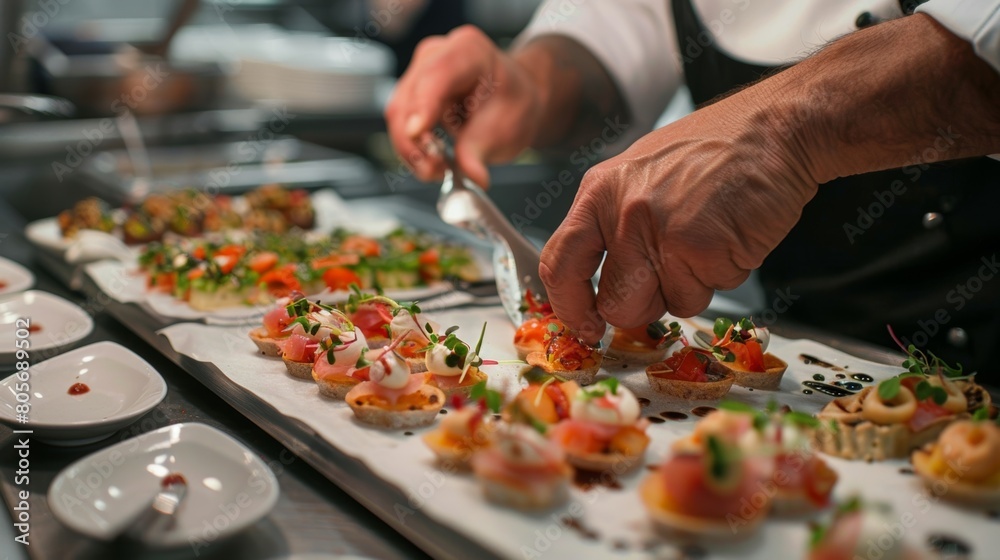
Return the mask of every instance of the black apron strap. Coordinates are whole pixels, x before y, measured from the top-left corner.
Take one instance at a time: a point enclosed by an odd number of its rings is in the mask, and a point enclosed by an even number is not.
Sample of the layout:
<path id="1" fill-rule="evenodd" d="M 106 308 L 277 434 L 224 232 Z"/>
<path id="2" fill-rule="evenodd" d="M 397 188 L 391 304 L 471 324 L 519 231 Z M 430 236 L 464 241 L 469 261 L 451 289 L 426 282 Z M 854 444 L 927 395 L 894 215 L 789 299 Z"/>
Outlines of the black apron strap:
<path id="1" fill-rule="evenodd" d="M 891 345 L 884 325 L 891 324 L 899 336 L 950 361 L 960 361 L 970 370 L 993 368 L 995 349 L 1000 346 L 1000 274 L 996 260 L 1000 252 L 1000 162 L 985 157 L 877 172 L 838 179 L 821 186 L 817 195 L 804 209 L 800 221 L 762 265 L 759 274 L 768 304 L 779 301 L 782 316 L 882 345 Z M 695 103 L 700 105 L 741 86 L 750 84 L 777 69 L 738 61 L 718 48 L 711 32 L 702 24 L 690 0 L 671 1 L 686 81 Z M 939 157 L 946 160 L 948 146 L 961 131 L 939 130 Z M 776 305 L 764 315 L 775 314 Z"/>

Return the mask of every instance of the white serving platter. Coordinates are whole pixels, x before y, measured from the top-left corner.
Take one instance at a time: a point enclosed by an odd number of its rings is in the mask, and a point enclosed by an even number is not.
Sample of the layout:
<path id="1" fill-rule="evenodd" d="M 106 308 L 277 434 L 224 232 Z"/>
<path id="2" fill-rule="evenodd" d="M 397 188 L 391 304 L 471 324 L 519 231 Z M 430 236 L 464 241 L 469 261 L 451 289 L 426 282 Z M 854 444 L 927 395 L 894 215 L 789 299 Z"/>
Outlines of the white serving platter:
<path id="1" fill-rule="evenodd" d="M 178 353 L 215 366 L 230 381 L 270 405 L 287 418 L 303 423 L 324 442 L 345 454 L 359 459 L 377 480 L 400 489 L 408 500 L 395 506 L 396 519 L 405 526 L 407 516 L 419 511 L 443 526 L 455 530 L 502 558 L 560 558 L 587 557 L 644 558 L 674 557 L 685 542 L 662 537 L 652 530 L 635 488 L 648 473 L 644 467 L 617 478 L 620 488 L 597 486 L 587 490 L 573 488 L 568 504 L 543 513 L 525 514 L 492 505 L 484 500 L 475 479 L 469 475 L 441 469 L 419 437 L 427 428 L 406 433 L 372 429 L 357 422 L 346 404 L 319 397 L 315 383 L 289 378 L 281 361 L 260 356 L 246 337 L 246 329 L 190 324 L 177 324 L 160 331 Z M 977 550 L 989 550 L 998 544 L 990 529 L 996 524 L 981 512 L 970 512 L 953 506 L 928 493 L 917 478 L 900 473 L 906 461 L 890 461 L 872 464 L 828 459 L 841 478 L 834 495 L 840 500 L 859 492 L 868 499 L 890 503 L 898 515 L 911 514 L 915 519 L 906 537 L 920 546 L 932 532 L 959 535 Z M 902 368 L 868 362 L 812 341 L 785 339 L 774 335 L 769 349 L 790 364 L 779 391 L 754 391 L 735 386 L 728 398 L 762 407 L 772 400 L 804 412 L 815 413 L 831 398 L 817 393 L 805 394 L 803 383 L 819 373 L 833 380 L 835 370 L 804 362 L 802 355 L 815 357 L 849 372 L 866 373 L 878 381 L 897 374 Z M 643 414 L 653 417 L 667 411 L 687 413 L 687 420 L 658 423 L 648 428 L 652 441 L 645 458 L 646 464 L 657 464 L 665 458 L 671 443 L 689 432 L 698 418 L 690 411 L 706 402 L 670 400 L 650 391 L 643 368 L 619 362 L 606 362 L 601 376 L 613 375 L 638 395 L 651 400 Z M 806 520 L 768 519 L 760 533 L 742 544 L 701 543 L 713 558 L 779 558 L 804 556 L 810 534 Z M 460 325 L 459 334 L 475 335 L 484 321 L 489 321 L 483 356 L 502 360 L 515 357 L 511 341 L 514 330 L 499 308 L 438 311 L 431 315 L 443 325 Z M 517 390 L 518 366 L 500 365 L 486 368 L 492 387 L 510 393 Z M 594 532 L 589 536 L 574 527 L 582 526 Z"/>

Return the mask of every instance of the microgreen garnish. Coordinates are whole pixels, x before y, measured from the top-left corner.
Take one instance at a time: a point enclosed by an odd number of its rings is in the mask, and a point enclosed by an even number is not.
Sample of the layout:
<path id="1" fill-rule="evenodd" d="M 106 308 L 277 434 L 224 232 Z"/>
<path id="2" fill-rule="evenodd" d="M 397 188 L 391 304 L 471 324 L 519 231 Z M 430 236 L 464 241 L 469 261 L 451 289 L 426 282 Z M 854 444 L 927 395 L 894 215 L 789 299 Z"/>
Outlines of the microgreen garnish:
<path id="1" fill-rule="evenodd" d="M 718 409 L 741 413 L 752 414 L 757 414 L 758 412 L 755 408 L 748 404 L 736 401 L 726 400 L 719 403 L 717 407 Z"/>
<path id="2" fill-rule="evenodd" d="M 723 401 L 718 404 L 719 409 L 737 413 L 750 414 L 753 418 L 753 427 L 759 431 L 763 430 L 771 420 L 780 418 L 781 422 L 805 428 L 820 428 L 821 422 L 810 414 L 792 410 L 785 412 L 780 411 L 778 403 L 773 399 L 768 402 L 763 411 L 758 410 L 749 404 L 729 400 Z"/>
<path id="3" fill-rule="evenodd" d="M 961 364 L 952 367 L 930 351 L 924 352 L 918 349 L 912 343 L 905 347 L 895 334 L 891 326 L 887 325 L 890 336 L 907 356 L 902 365 L 910 372 L 926 375 L 935 375 L 942 374 L 950 378 L 964 377 L 963 368 Z"/>
<path id="4" fill-rule="evenodd" d="M 566 382 L 565 378 L 552 374 L 547 373 L 538 368 L 530 368 L 520 372 L 520 376 L 531 384 L 537 384 L 546 382 L 547 380 L 551 378 L 561 382 Z"/>
<path id="5" fill-rule="evenodd" d="M 729 330 L 733 325 L 732 320 L 724 317 L 720 317 L 716 319 L 713 328 L 713 332 L 718 339 L 722 339 Z"/>
<path id="6" fill-rule="evenodd" d="M 918 401 L 922 401 L 930 399 L 936 404 L 941 405 L 947 401 L 948 397 L 947 391 L 943 387 L 932 385 L 926 378 L 920 380 L 913 388 L 914 395 Z M 911 377 L 925 377 L 923 374 L 907 372 L 880 382 L 877 389 L 879 397 L 884 401 L 890 401 L 896 398 L 902 388 L 902 380 Z"/>
<path id="7" fill-rule="evenodd" d="M 717 436 L 713 435 L 709 435 L 706 439 L 708 465 L 708 474 L 715 482 L 723 482 L 727 481 L 732 473 L 734 457 L 730 457 L 731 453 Z"/>
<path id="8" fill-rule="evenodd" d="M 793 410 L 784 414 L 783 419 L 786 422 L 800 427 L 811 428 L 818 428 L 821 424 L 819 420 L 812 415 L 802 412 Z"/>
<path id="9" fill-rule="evenodd" d="M 366 356 L 369 350 L 367 347 L 361 349 L 361 353 L 358 359 L 355 364 L 355 368 L 362 368 L 371 365 L 371 361 L 367 360 Z"/>
<path id="10" fill-rule="evenodd" d="M 659 341 L 657 345 L 665 347 L 674 343 L 682 337 L 682 330 L 681 325 L 677 322 L 672 322 L 666 325 L 661 321 L 655 321 L 648 324 L 646 330 L 646 334 L 653 340 Z"/>
<path id="11" fill-rule="evenodd" d="M 484 338 L 487 324 L 488 323 L 484 322 L 482 329 L 475 348 L 475 353 L 478 358 L 479 355 Z"/>
<path id="12" fill-rule="evenodd" d="M 477 383 L 471 388 L 469 396 L 471 400 L 477 400 L 485 403 L 486 407 L 494 413 L 499 413 L 501 407 L 503 402 L 503 397 L 500 392 L 490 389 L 486 385 L 486 379 Z"/>
<path id="13" fill-rule="evenodd" d="M 609 393 L 616 396 L 619 385 L 618 378 L 610 377 L 600 381 L 589 387 L 580 389 L 579 398 L 585 401 L 603 397 Z"/>

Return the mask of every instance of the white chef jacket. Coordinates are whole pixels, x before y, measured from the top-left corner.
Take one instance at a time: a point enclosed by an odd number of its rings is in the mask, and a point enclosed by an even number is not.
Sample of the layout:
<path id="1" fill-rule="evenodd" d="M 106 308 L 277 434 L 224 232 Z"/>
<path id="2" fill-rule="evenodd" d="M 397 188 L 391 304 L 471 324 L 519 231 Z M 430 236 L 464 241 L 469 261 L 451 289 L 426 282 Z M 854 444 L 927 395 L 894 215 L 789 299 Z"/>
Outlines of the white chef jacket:
<path id="1" fill-rule="evenodd" d="M 522 44 L 535 37 L 554 34 L 572 38 L 592 52 L 609 72 L 625 99 L 633 118 L 632 140 L 649 131 L 683 81 L 682 58 L 698 52 L 696 44 L 678 45 L 670 0 L 545 0 L 514 44 Z M 856 30 L 858 15 L 868 11 L 878 21 L 902 17 L 899 0 L 690 0 L 703 24 L 711 33 L 711 37 L 699 37 L 698 41 L 710 42 L 733 59 L 764 66 L 778 66 L 805 58 L 831 40 Z M 1000 72 L 1000 0 L 930 0 L 918 8 L 955 34 L 969 41 L 979 56 Z"/>

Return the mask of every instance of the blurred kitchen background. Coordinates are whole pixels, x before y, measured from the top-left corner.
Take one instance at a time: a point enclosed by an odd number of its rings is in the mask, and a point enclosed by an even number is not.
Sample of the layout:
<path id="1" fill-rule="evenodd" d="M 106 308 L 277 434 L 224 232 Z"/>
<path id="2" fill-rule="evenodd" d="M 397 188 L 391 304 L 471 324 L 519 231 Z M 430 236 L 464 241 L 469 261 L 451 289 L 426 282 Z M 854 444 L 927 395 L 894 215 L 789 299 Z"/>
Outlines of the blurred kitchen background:
<path id="1" fill-rule="evenodd" d="M 503 46 L 509 43 L 529 20 L 539 0 L 0 0 L 0 23 L 6 43 L 0 51 L 0 193 L 9 207 L 29 220 L 55 215 L 77 200 L 93 194 L 122 205 L 152 190 L 188 186 L 234 194 L 272 181 L 305 188 L 334 187 L 344 197 L 404 195 L 429 205 L 436 199 L 438 185 L 422 184 L 410 177 L 392 151 L 381 112 L 419 39 L 471 22 Z M 491 168 L 493 199 L 533 237 L 543 241 L 556 228 L 569 207 L 582 172 L 574 162 L 547 159 L 529 150 L 514 163 Z M 670 105 L 661 122 L 668 122 L 692 110 L 685 91 Z M 538 196 L 566 169 L 575 177 L 558 196 Z M 729 294 L 755 309 L 762 301 L 754 287 Z"/>

